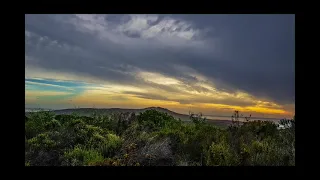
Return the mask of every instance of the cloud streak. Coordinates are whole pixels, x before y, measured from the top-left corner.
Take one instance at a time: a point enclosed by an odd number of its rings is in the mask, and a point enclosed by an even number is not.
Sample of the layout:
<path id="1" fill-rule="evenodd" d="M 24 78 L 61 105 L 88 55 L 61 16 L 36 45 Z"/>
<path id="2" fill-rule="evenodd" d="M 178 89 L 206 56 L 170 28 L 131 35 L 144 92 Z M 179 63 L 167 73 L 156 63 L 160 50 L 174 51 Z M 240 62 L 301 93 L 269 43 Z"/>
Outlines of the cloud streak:
<path id="1" fill-rule="evenodd" d="M 26 84 L 30 84 L 37 85 L 45 86 L 56 87 L 65 89 L 70 90 L 74 90 L 71 88 L 67 87 L 58 85 L 50 84 L 35 82 L 29 81 L 25 81 Z"/>

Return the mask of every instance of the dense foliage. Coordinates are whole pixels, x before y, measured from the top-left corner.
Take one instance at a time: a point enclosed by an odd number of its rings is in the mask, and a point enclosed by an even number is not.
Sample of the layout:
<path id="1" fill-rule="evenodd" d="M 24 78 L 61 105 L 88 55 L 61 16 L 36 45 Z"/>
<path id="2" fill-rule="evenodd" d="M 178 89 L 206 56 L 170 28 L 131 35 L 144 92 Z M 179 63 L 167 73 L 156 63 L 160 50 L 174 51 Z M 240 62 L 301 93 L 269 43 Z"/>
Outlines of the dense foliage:
<path id="1" fill-rule="evenodd" d="M 241 125 L 235 123 L 227 128 L 221 128 L 208 124 L 202 116 L 191 114 L 190 118 L 193 123 L 185 123 L 167 114 L 154 110 L 148 110 L 136 116 L 129 113 L 114 114 L 106 116 L 96 115 L 89 117 L 74 115 L 56 115 L 51 112 L 41 112 L 31 113 L 25 120 L 25 166 L 137 166 L 160 166 L 164 165 L 175 166 L 236 166 L 240 165 L 281 166 L 295 166 L 295 120 L 284 120 L 279 123 L 287 127 L 279 130 L 274 123 L 267 121 L 247 121 Z"/>

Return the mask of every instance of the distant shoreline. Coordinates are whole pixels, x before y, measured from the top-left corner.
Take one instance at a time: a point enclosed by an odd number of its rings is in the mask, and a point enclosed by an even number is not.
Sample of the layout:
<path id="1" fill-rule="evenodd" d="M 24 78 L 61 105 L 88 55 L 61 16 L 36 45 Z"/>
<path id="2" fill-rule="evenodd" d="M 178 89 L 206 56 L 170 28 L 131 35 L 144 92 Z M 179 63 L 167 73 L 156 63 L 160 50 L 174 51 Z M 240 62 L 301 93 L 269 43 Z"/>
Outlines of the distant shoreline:
<path id="1" fill-rule="evenodd" d="M 189 115 L 177 113 L 168 109 L 159 107 L 149 107 L 147 108 L 138 109 L 110 108 L 76 108 L 56 109 L 35 108 L 25 108 L 25 113 L 41 111 L 52 111 L 56 113 L 57 114 L 71 114 L 72 112 L 76 112 L 86 116 L 91 115 L 93 111 L 97 111 L 102 114 L 116 112 L 132 112 L 139 113 L 149 109 L 155 109 L 160 111 L 165 112 L 175 117 L 175 118 L 179 118 L 184 121 L 190 121 L 189 116 Z M 219 122 L 224 123 L 222 122 L 228 123 L 232 122 L 231 116 L 213 115 L 203 115 L 203 117 L 207 118 L 208 121 L 212 121 Z M 266 121 L 279 122 L 281 118 L 274 118 L 256 117 L 251 117 L 250 119 L 251 121 L 256 120 Z M 244 122 L 246 121 L 244 117 L 239 117 L 240 122 Z"/>

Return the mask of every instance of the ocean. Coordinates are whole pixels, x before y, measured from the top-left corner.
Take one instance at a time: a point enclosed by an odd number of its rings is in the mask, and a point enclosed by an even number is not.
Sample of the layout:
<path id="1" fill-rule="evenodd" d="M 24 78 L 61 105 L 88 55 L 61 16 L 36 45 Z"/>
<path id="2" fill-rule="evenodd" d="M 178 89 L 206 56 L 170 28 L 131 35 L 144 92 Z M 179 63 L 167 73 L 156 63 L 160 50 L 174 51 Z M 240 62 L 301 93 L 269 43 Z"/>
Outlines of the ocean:
<path id="1" fill-rule="evenodd" d="M 25 108 L 25 112 L 32 112 L 45 111 L 50 111 L 51 109 L 35 108 Z"/>
<path id="2" fill-rule="evenodd" d="M 202 116 L 208 118 L 206 119 L 219 120 L 232 120 L 231 116 L 218 116 L 208 115 L 204 115 Z M 278 122 L 280 121 L 280 117 L 279 119 L 275 118 L 270 118 L 256 117 L 252 117 L 251 116 L 250 121 L 258 120 L 265 121 L 269 121 Z M 244 122 L 246 121 L 244 117 L 239 117 L 239 120 Z"/>

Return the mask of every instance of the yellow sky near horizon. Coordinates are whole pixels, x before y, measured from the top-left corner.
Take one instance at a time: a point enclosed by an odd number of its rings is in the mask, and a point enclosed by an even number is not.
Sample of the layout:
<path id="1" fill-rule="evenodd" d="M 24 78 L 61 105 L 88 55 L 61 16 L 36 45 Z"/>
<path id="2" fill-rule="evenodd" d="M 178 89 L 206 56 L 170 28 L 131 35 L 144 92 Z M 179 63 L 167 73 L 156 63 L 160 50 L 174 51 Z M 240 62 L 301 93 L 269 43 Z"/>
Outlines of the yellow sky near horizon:
<path id="1" fill-rule="evenodd" d="M 63 82 L 76 82 L 75 76 L 64 76 L 64 80 L 58 79 L 53 79 L 45 73 L 41 73 L 41 76 L 30 78 L 26 81 L 26 87 L 25 98 L 26 104 L 35 104 L 45 107 L 63 108 L 68 107 L 87 107 L 108 108 L 112 107 L 121 108 L 135 108 L 158 107 L 166 108 L 179 113 L 186 114 L 190 111 L 195 112 L 201 112 L 204 114 L 209 114 L 228 115 L 232 114 L 235 109 L 247 115 L 251 114 L 257 116 L 265 116 L 279 118 L 291 118 L 294 114 L 294 104 L 278 104 L 269 100 L 256 97 L 242 91 L 228 92 L 217 89 L 214 84 L 209 82 L 202 75 L 197 75 L 201 80 L 190 86 L 188 86 L 179 80 L 172 77 L 167 77 L 158 73 L 146 72 L 139 72 L 134 75 L 150 84 L 133 85 L 129 85 L 104 81 L 103 82 L 87 84 L 84 86 L 74 86 L 63 84 Z M 172 88 L 170 89 L 163 89 L 152 85 L 160 85 L 165 88 Z M 205 88 L 203 92 L 197 90 L 197 88 Z M 47 78 L 52 80 L 43 80 Z M 43 79 L 38 77 L 44 77 Z"/>

